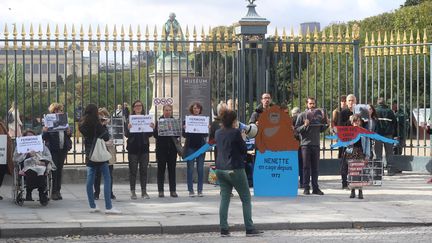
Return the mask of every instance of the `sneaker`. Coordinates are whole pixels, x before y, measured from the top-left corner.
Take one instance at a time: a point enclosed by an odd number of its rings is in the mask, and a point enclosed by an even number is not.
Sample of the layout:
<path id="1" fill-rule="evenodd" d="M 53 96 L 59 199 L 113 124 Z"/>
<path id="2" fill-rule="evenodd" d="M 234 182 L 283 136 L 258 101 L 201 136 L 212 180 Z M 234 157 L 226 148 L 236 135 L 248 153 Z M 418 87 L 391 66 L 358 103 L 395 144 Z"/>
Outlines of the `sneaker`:
<path id="1" fill-rule="evenodd" d="M 105 214 L 119 214 L 123 213 L 119 210 L 113 207 L 111 209 L 107 209 L 105 210 Z"/>
<path id="2" fill-rule="evenodd" d="M 363 199 L 363 195 L 362 190 L 359 190 L 358 197 L 358 199 Z"/>
<path id="3" fill-rule="evenodd" d="M 263 232 L 256 229 L 252 229 L 254 230 L 246 230 L 246 236 L 248 237 L 259 236 L 263 234 Z"/>
<path id="4" fill-rule="evenodd" d="M 306 195 L 310 195 L 310 190 L 308 189 L 304 189 L 303 194 Z"/>
<path id="5" fill-rule="evenodd" d="M 203 197 L 203 193 L 202 192 L 198 192 L 198 197 Z"/>
<path id="6" fill-rule="evenodd" d="M 142 198 L 146 199 L 150 199 L 149 195 L 145 192 L 142 192 Z"/>
<path id="7" fill-rule="evenodd" d="M 47 206 L 48 204 L 49 199 L 48 198 L 46 193 L 40 193 L 39 196 L 39 200 L 41 205 L 43 206 Z"/>
<path id="8" fill-rule="evenodd" d="M 229 237 L 230 235 L 230 233 L 228 229 L 221 229 L 221 233 L 220 231 L 221 237 Z"/>
<path id="9" fill-rule="evenodd" d="M 195 197 L 195 193 L 192 191 L 189 192 L 189 197 Z"/>
<path id="10" fill-rule="evenodd" d="M 172 192 L 170 192 L 170 196 L 176 198 L 178 197 L 178 194 L 174 191 Z"/>
<path id="11" fill-rule="evenodd" d="M 112 200 L 116 200 L 116 196 L 113 194 L 112 193 L 111 198 Z"/>
<path id="12" fill-rule="evenodd" d="M 158 195 L 159 198 L 163 198 L 164 196 L 164 192 L 159 192 Z"/>
<path id="13" fill-rule="evenodd" d="M 51 196 L 51 199 L 54 200 L 61 200 L 59 196 L 59 193 L 55 192 L 53 192 Z"/>
<path id="14" fill-rule="evenodd" d="M 324 194 L 320 189 L 316 189 L 312 191 L 312 194 L 320 195 L 324 195 Z"/>
<path id="15" fill-rule="evenodd" d="M 94 200 L 99 200 L 99 194 L 94 193 Z"/>
<path id="16" fill-rule="evenodd" d="M 90 213 L 97 213 L 101 211 L 99 207 L 97 205 L 95 208 L 91 208 L 90 211 Z"/>

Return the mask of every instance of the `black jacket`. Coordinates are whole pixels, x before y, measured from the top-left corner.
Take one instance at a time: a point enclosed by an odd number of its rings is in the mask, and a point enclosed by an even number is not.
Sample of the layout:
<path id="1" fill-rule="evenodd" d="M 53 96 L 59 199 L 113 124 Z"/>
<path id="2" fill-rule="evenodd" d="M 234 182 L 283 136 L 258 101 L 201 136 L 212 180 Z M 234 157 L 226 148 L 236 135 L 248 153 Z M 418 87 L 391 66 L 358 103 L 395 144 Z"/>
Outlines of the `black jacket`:
<path id="1" fill-rule="evenodd" d="M 93 166 L 101 163 L 98 162 L 96 163 L 88 160 L 88 157 L 92 148 L 94 139 L 99 137 L 103 139 L 104 141 L 108 141 L 109 139 L 109 134 L 107 128 L 102 125 L 102 124 L 98 123 L 94 125 L 90 125 L 80 124 L 79 126 L 79 130 L 83 136 L 84 137 L 84 141 L 87 167 L 88 166 Z"/>
<path id="2" fill-rule="evenodd" d="M 128 139 L 127 140 L 127 147 L 128 153 L 132 154 L 136 154 L 149 153 L 149 137 L 153 136 L 153 132 L 145 133 L 144 132 L 138 133 L 130 133 L 128 126 L 127 127 L 128 121 L 125 125 L 124 132 L 125 130 L 125 135 Z"/>
<path id="3" fill-rule="evenodd" d="M 245 168 L 245 163 L 247 148 L 245 143 L 241 136 L 240 130 L 233 128 L 222 128 L 217 130 L 215 136 L 218 150 L 217 151 L 216 168 L 223 170 L 229 170 Z"/>
<path id="4" fill-rule="evenodd" d="M 179 137 L 171 136 L 158 136 L 158 122 L 156 122 L 156 123 L 153 135 L 155 137 L 156 141 L 156 153 L 172 152 L 176 153 L 177 152 L 173 139 L 177 139 Z M 164 118 L 162 115 L 159 119 Z"/>
<path id="5" fill-rule="evenodd" d="M 69 151 L 72 147 L 72 143 L 70 134 L 69 136 L 66 131 L 62 131 L 64 132 L 64 142 L 63 147 L 64 148 L 60 149 L 60 142 L 59 133 L 60 132 L 57 131 L 53 132 L 44 132 L 42 133 L 42 137 L 45 142 L 45 144 L 49 149 L 51 153 L 60 152 L 65 152 Z"/>

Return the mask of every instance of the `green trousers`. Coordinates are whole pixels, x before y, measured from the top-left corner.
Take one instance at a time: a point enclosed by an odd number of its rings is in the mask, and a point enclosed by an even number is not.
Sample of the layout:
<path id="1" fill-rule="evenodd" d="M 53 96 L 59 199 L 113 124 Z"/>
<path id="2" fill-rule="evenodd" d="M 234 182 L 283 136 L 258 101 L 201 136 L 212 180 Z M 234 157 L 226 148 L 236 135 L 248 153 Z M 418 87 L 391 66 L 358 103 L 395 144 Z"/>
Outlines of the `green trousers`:
<path id="1" fill-rule="evenodd" d="M 243 216 L 246 230 L 252 230 L 255 228 L 253 224 L 252 217 L 251 195 L 249 189 L 249 187 L 246 174 L 244 169 L 237 169 L 233 170 L 216 170 L 216 175 L 220 184 L 221 196 L 221 201 L 219 210 L 220 222 L 220 228 L 228 231 L 229 227 L 227 219 L 228 217 L 228 212 L 232 190 L 234 187 L 238 193 L 242 202 Z"/>

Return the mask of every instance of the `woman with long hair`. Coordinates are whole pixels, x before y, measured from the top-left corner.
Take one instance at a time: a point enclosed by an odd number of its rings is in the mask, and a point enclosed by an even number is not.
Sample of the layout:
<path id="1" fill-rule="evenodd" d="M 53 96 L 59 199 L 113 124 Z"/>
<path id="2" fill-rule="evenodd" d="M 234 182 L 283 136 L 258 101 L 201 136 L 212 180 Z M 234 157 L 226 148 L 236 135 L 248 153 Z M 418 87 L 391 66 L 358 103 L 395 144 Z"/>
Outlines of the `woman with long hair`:
<path id="1" fill-rule="evenodd" d="M 9 109 L 7 117 L 8 127 L 9 131 L 8 132 L 10 137 L 13 138 L 22 136 L 22 132 L 21 129 L 23 124 L 20 118 L 20 114 L 16 104 L 14 103 L 16 102 L 12 102 L 11 105 L 10 109 Z"/>
<path id="2" fill-rule="evenodd" d="M 88 201 L 92 212 L 100 212 L 100 210 L 95 203 L 93 191 L 95 180 L 95 175 L 97 170 L 101 170 L 104 180 L 104 184 L 105 214 L 121 214 L 121 212 L 112 206 L 111 195 L 111 187 L 110 189 L 111 181 L 108 165 L 108 161 L 104 162 L 95 162 L 90 160 L 90 154 L 97 138 L 101 138 L 105 141 L 109 141 L 109 134 L 107 128 L 102 125 L 99 120 L 98 109 L 95 104 L 88 104 L 86 107 L 82 118 L 79 125 L 79 129 L 84 138 L 85 151 L 86 155 L 87 176 L 86 189 Z"/>
<path id="3" fill-rule="evenodd" d="M 129 120 L 131 116 L 128 116 L 127 121 L 127 126 L 125 126 L 125 135 L 128 139 L 127 140 L 127 145 L 129 165 L 129 178 L 131 194 L 131 199 L 135 200 L 137 197 L 135 190 L 136 186 L 137 171 L 139 166 L 139 171 L 141 190 L 142 194 L 141 195 L 142 198 L 149 199 L 146 188 L 147 184 L 147 174 L 149 159 L 149 137 L 153 136 L 152 132 L 141 132 L 131 133 L 130 130 L 133 127 Z M 132 111 L 130 115 L 145 115 L 143 104 L 140 100 L 136 100 L 132 105 Z"/>
<path id="4" fill-rule="evenodd" d="M 195 193 L 193 187 L 193 172 L 195 160 L 197 165 L 198 182 L 197 183 L 198 197 L 203 197 L 203 184 L 204 164 L 205 152 L 196 158 L 192 160 L 187 161 L 187 185 L 190 197 L 194 197 Z M 191 154 L 192 154 L 200 148 L 205 144 L 205 139 L 209 134 L 195 133 L 188 133 L 184 132 L 182 136 L 186 138 L 185 144 L 186 150 L 185 158 L 186 157 Z M 196 101 L 195 103 L 191 104 L 189 108 L 190 115 L 194 116 L 198 116 L 202 114 L 202 105 Z"/>

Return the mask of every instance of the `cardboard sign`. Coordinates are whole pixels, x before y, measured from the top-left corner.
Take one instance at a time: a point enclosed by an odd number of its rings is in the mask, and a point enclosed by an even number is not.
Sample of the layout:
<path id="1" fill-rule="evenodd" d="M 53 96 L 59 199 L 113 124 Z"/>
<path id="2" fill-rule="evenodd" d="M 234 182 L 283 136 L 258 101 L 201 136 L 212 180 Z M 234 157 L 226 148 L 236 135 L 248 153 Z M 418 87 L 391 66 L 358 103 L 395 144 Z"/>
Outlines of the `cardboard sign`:
<path id="1" fill-rule="evenodd" d="M 185 121 L 186 129 L 185 127 L 185 132 L 188 133 L 196 133 L 205 134 L 209 133 L 209 117 L 207 116 L 186 116 Z"/>
<path id="2" fill-rule="evenodd" d="M 276 152 L 268 151 L 261 153 L 257 151 L 253 174 L 254 188 L 254 196 L 297 196 L 298 186 L 298 150 L 294 151 L 280 151 Z"/>
<path id="3" fill-rule="evenodd" d="M 0 135 L 0 165 L 6 165 L 7 163 L 7 135 Z"/>
<path id="4" fill-rule="evenodd" d="M 16 138 L 17 148 L 17 152 L 23 154 L 23 153 L 27 153 L 32 151 L 37 152 L 42 152 L 43 150 L 43 142 L 42 137 L 43 136 L 40 135 L 36 136 L 24 136 L 18 137 Z"/>
<path id="5" fill-rule="evenodd" d="M 353 126 L 336 126 L 337 132 L 337 136 L 339 139 L 340 140 L 344 142 L 350 141 L 354 139 L 361 133 L 369 134 L 373 134 L 373 132 L 367 130 L 361 127 Z"/>
<path id="6" fill-rule="evenodd" d="M 150 126 L 150 125 L 153 121 L 153 119 L 151 115 L 130 115 L 129 118 L 129 120 L 132 126 L 130 129 L 130 133 L 152 132 L 153 132 L 153 130 Z"/>

